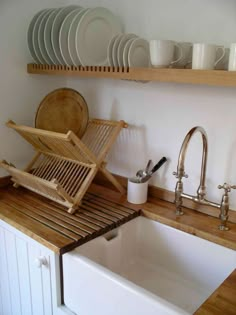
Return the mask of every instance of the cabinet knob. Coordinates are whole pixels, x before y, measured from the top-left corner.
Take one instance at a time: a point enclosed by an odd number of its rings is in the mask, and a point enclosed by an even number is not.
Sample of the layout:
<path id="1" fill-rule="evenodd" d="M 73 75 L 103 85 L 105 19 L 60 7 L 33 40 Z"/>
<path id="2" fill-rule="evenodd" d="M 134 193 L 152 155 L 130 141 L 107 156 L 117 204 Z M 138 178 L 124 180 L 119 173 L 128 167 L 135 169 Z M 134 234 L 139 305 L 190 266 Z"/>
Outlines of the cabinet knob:
<path id="1" fill-rule="evenodd" d="M 45 266 L 47 266 L 47 259 L 43 256 L 39 256 L 41 257 L 36 258 L 34 262 L 36 267 L 39 268 L 40 268 L 44 265 Z"/>

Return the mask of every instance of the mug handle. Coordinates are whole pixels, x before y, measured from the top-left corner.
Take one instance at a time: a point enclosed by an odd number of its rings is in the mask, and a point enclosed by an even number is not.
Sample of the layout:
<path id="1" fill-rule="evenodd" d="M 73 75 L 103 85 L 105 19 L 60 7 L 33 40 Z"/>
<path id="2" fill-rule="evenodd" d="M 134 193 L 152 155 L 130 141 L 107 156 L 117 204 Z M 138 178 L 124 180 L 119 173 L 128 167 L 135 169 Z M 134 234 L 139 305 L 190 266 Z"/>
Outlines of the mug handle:
<path id="1" fill-rule="evenodd" d="M 184 67 L 186 69 L 190 64 L 192 68 L 192 61 L 193 49 L 193 45 L 191 45 L 191 55 L 189 61 L 188 60 Z"/>
<path id="2" fill-rule="evenodd" d="M 216 50 L 221 49 L 222 50 L 222 54 L 216 61 L 214 65 L 215 66 L 224 58 L 225 54 L 225 47 L 224 46 L 220 46 L 216 48 L 218 49 Z"/>
<path id="3" fill-rule="evenodd" d="M 183 56 L 183 51 L 181 46 L 177 43 L 175 43 L 174 46 L 176 46 L 179 50 L 179 57 L 175 60 L 170 63 L 170 65 L 174 65 L 175 64 L 181 60 Z"/>

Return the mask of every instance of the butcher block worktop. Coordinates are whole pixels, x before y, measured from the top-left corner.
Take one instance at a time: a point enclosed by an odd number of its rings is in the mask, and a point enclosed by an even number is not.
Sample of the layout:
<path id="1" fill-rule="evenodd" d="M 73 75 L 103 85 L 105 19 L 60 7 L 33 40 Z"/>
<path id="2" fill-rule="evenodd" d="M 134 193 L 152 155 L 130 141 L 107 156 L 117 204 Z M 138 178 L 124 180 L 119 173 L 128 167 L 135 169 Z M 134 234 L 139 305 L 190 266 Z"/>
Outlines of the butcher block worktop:
<path id="1" fill-rule="evenodd" d="M 160 222 L 181 230 L 227 247 L 236 250 L 236 223 L 229 223 L 230 231 L 224 232 L 217 229 L 219 223 L 219 219 L 207 215 L 190 209 L 185 209 L 185 215 L 180 217 L 176 217 L 174 211 L 174 205 L 166 201 L 155 199 L 149 199 L 148 202 L 142 205 L 133 205 L 127 202 L 126 196 L 122 196 L 118 193 L 103 186 L 92 184 L 90 189 L 83 199 L 81 207 L 81 211 L 73 215 L 68 214 L 63 207 L 45 198 L 23 188 L 14 188 L 10 185 L 0 188 L 0 219 L 6 222 L 60 255 L 120 225 L 141 214 L 149 218 Z M 195 314 L 199 315 L 236 314 L 236 269 L 196 312 Z"/>
<path id="2" fill-rule="evenodd" d="M 66 209 L 62 206 L 30 191 L 23 188 L 15 188 L 10 186 L 0 189 L 0 219 L 6 222 L 58 254 L 64 253 L 122 224 L 139 215 L 140 211 L 111 202 L 106 198 L 102 198 L 92 193 L 87 193 L 83 199 L 82 204 L 80 208 L 80 212 L 73 215 L 67 213 Z"/>

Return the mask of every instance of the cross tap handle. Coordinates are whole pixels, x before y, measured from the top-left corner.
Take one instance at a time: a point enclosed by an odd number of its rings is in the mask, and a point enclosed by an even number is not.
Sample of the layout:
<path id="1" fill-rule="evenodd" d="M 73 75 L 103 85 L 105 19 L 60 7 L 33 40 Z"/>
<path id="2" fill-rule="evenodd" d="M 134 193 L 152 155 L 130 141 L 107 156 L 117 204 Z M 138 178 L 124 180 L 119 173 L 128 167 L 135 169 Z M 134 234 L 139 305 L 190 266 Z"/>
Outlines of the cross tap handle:
<path id="1" fill-rule="evenodd" d="M 181 172 L 174 172 L 172 173 L 177 179 L 178 177 L 178 179 L 183 177 L 188 178 L 188 175 L 184 172 L 179 173 Z"/>
<path id="2" fill-rule="evenodd" d="M 226 183 L 222 184 L 224 185 L 218 185 L 218 189 L 224 189 L 225 190 L 225 194 L 229 193 L 231 190 L 232 189 L 236 189 L 236 185 L 230 185 Z"/>

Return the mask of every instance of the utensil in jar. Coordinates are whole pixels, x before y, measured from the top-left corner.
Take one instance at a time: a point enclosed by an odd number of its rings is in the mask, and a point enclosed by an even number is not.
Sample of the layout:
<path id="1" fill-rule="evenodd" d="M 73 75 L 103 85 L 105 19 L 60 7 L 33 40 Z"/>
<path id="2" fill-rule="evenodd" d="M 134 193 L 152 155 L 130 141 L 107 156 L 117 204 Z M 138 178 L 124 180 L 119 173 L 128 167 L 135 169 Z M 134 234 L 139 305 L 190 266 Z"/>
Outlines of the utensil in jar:
<path id="1" fill-rule="evenodd" d="M 156 171 L 167 161 L 167 158 L 165 157 L 163 157 L 152 169 L 148 174 L 140 179 L 140 182 L 143 183 L 149 180 Z"/>
<path id="2" fill-rule="evenodd" d="M 146 166 L 145 170 L 138 170 L 136 174 L 136 177 L 141 178 L 145 177 L 148 173 L 152 160 L 149 160 Z"/>

